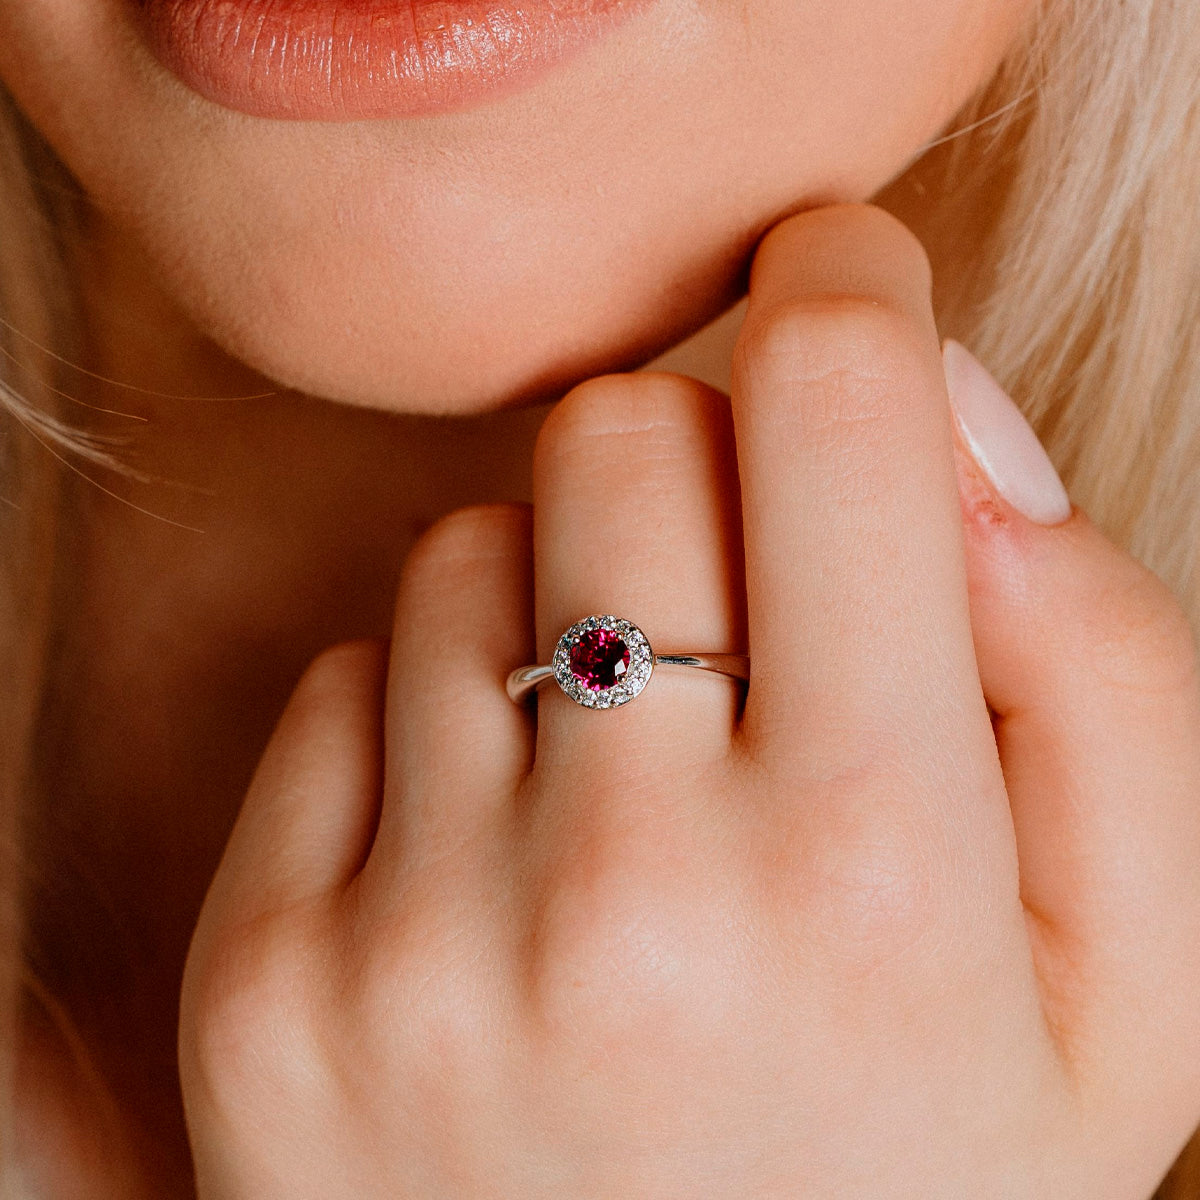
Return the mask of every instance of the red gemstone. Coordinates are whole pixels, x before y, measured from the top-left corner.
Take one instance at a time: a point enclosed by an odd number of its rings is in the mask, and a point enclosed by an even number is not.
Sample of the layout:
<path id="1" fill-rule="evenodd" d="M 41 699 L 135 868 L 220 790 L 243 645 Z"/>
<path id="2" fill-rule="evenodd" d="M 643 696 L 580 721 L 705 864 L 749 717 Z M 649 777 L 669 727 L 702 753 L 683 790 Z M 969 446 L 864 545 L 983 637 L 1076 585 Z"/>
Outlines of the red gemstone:
<path id="1" fill-rule="evenodd" d="M 570 648 L 569 661 L 571 673 L 582 685 L 594 691 L 607 690 L 616 684 L 627 671 L 630 660 L 630 651 L 624 640 L 616 633 L 607 629 L 599 628 L 584 632 Z"/>

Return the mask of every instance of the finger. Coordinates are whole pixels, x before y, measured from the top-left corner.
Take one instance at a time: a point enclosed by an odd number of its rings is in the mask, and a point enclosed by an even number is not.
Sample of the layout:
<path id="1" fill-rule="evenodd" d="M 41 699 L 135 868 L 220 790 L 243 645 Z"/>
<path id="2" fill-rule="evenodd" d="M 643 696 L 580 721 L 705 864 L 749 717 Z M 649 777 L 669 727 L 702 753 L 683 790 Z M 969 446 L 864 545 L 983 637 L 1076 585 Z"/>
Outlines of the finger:
<path id="1" fill-rule="evenodd" d="M 340 644 L 324 652 L 310 666 L 297 685 L 259 763 L 206 901 L 206 909 L 243 919 L 314 900 L 345 885 L 361 865 L 375 828 L 383 779 L 383 706 L 388 646 L 379 640 Z"/>
<path id="2" fill-rule="evenodd" d="M 728 400 L 705 385 L 673 375 L 641 373 L 593 380 L 575 389 L 551 412 L 538 439 L 534 467 L 537 622 L 540 661 L 547 663 L 561 634 L 576 621 L 591 614 L 613 614 L 638 624 L 657 653 L 744 650 L 738 489 Z M 552 685 L 543 687 L 538 701 L 538 767 L 585 762 L 580 757 L 637 742 L 670 757 L 696 752 L 721 756 L 728 745 L 739 698 L 736 685 L 720 677 L 662 667 L 632 704 L 600 714 L 579 707 Z"/>
<path id="3" fill-rule="evenodd" d="M 834 772 L 867 755 L 903 751 L 905 760 L 928 779 L 946 776 L 929 761 L 954 764 L 992 744 L 972 651 L 946 386 L 931 306 L 929 268 L 918 242 L 890 216 L 863 205 L 811 211 L 781 224 L 764 239 L 753 265 L 748 314 L 736 351 L 733 398 L 743 499 L 752 678 L 745 714 L 745 736 L 756 751 L 823 759 Z"/>
<path id="4" fill-rule="evenodd" d="M 387 699 L 387 781 L 378 834 L 364 875 L 366 884 L 393 890 L 399 873 L 437 859 L 460 863 L 450 874 L 475 869 L 479 861 L 470 848 L 493 845 L 517 786 L 532 760 L 533 732 L 531 714 L 508 699 L 504 686 L 507 672 L 529 660 L 533 650 L 531 527 L 528 506 L 499 504 L 462 509 L 438 522 L 411 551 L 403 571 L 396 608 Z"/>
<path id="5" fill-rule="evenodd" d="M 1200 1060 L 1200 874 L 1200 708 L 1193 633 L 1174 597 L 1156 577 L 1108 541 L 1081 513 L 1070 513 L 1053 469 L 1017 410 L 980 366 L 959 348 L 947 345 L 947 369 L 964 433 L 959 460 L 972 616 L 983 688 L 996 715 L 995 728 L 1016 831 L 1021 884 L 1043 976 L 1063 1026 L 1111 1022 L 1110 1034 L 1096 1044 L 1137 1048 L 1121 1070 L 1146 1070 L 1146 1021 L 1168 1033 L 1173 1057 Z M 1102 996 L 1106 1013 L 1086 1013 L 1091 996 Z M 1010 499 L 993 484 L 979 461 L 985 461 Z M 1200 1086 L 1194 1070 L 1187 1086 Z"/>

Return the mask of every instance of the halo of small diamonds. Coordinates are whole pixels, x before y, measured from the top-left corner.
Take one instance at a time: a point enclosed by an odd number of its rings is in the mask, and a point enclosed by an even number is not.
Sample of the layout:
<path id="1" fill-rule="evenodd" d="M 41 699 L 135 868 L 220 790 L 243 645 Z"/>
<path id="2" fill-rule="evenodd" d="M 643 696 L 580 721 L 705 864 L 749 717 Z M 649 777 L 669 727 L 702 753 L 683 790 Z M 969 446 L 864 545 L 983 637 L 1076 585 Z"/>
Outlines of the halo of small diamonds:
<path id="1" fill-rule="evenodd" d="M 562 690 L 574 701 L 584 707 L 596 709 L 614 708 L 627 703 L 638 695 L 649 680 L 653 667 L 653 655 L 647 638 L 634 623 L 611 615 L 592 615 L 571 626 L 559 639 L 552 661 L 554 676 Z"/>

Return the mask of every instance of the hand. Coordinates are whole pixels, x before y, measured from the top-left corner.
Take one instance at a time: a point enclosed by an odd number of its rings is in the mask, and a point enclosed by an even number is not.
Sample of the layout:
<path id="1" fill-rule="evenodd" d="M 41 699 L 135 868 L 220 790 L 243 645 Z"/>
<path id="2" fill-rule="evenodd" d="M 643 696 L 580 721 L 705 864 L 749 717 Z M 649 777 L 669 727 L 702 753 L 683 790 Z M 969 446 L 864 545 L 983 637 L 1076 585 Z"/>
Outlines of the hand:
<path id="1" fill-rule="evenodd" d="M 899 225 L 873 208 L 841 207 L 796 216 L 770 233 L 757 253 L 731 403 L 692 380 L 652 374 L 599 378 L 577 388 L 550 414 L 536 450 L 534 511 L 496 506 L 457 513 L 430 531 L 406 565 L 391 648 L 355 643 L 323 654 L 301 682 L 261 764 L 200 919 L 184 983 L 181 1070 L 201 1196 L 261 1200 L 307 1197 L 736 1197 L 1146 1200 L 1200 1117 L 1200 710 L 1192 633 L 1167 589 L 1076 513 L 1056 525 L 1035 524 L 995 489 L 952 420 L 921 249 Z M 661 650 L 751 650 L 752 680 L 741 712 L 737 685 L 718 676 L 664 668 L 627 707 L 589 713 L 550 685 L 527 710 L 505 698 L 505 673 L 548 656 L 565 627 L 593 611 L 634 619 Z"/>

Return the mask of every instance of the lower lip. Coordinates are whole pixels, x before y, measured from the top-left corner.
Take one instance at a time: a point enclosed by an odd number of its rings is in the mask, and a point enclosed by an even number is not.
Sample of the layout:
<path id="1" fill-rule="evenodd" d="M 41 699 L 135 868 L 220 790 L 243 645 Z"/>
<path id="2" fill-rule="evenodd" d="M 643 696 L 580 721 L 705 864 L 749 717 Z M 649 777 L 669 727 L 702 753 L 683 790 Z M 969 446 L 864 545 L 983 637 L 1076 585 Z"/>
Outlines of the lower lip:
<path id="1" fill-rule="evenodd" d="M 155 55 L 191 89 L 222 106 L 255 116 L 279 119 L 322 120 L 427 116 L 461 109 L 526 87 L 576 52 L 593 43 L 651 0 L 136 0 Z"/>

